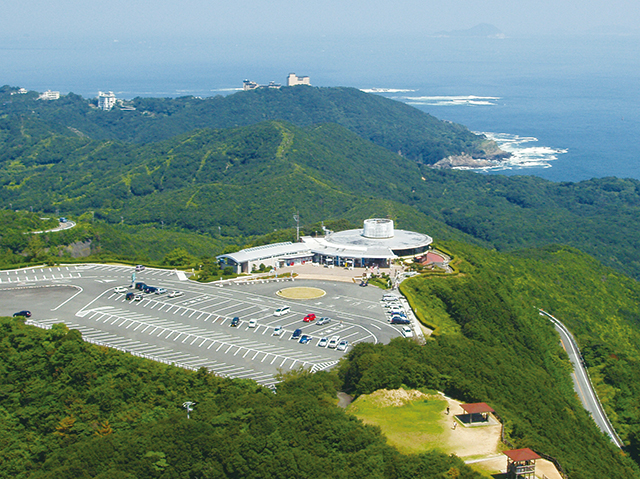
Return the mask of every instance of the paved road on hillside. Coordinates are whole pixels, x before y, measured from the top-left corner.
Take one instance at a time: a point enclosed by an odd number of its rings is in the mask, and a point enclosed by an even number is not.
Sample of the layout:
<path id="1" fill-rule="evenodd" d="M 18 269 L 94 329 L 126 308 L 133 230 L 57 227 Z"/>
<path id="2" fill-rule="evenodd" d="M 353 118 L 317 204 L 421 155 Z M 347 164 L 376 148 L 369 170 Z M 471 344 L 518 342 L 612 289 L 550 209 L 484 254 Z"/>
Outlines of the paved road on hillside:
<path id="1" fill-rule="evenodd" d="M 355 284 L 308 280 L 284 281 L 237 285 L 202 284 L 186 280 L 186 276 L 176 271 L 150 268 L 136 274 L 136 281 L 183 292 L 183 296 L 170 298 L 168 294 L 144 294 L 142 301 L 127 301 L 124 293 L 115 293 L 115 286 L 130 286 L 134 267 L 114 265 L 86 264 L 48 268 L 44 267 L 0 272 L 0 314 L 9 316 L 20 310 L 30 310 L 32 323 L 45 328 L 63 322 L 69 327 L 80 331 L 87 341 L 112 347 L 151 359 L 194 369 L 204 367 L 222 376 L 251 379 L 263 385 L 274 385 L 276 374 L 301 367 L 315 371 L 331 368 L 343 357 L 344 352 L 318 346 L 320 338 L 336 336 L 349 341 L 350 346 L 359 342 L 385 343 L 400 335 L 399 327 L 388 322 L 380 301 L 382 294 L 377 288 L 361 288 Z M 285 300 L 275 294 L 282 288 L 303 285 L 320 288 L 326 292 L 325 297 L 309 300 Z M 316 322 L 304 323 L 301 318 L 312 311 L 319 317 L 332 317 L 331 323 L 320 326 Z M 307 345 L 292 339 L 292 332 L 298 328 L 313 338 Z M 274 309 L 285 305 L 291 307 L 291 313 L 282 317 L 274 317 Z M 230 327 L 231 319 L 237 315 L 242 320 L 237 327 Z M 273 336 L 275 326 L 283 327 L 284 333 L 280 336 Z M 255 327 L 250 327 L 249 320 L 256 320 Z"/>
<path id="2" fill-rule="evenodd" d="M 595 422 L 601 430 L 607 434 L 618 447 L 622 448 L 624 444 L 619 437 L 610 422 L 594 390 L 583 362 L 582 356 L 575 340 L 567 328 L 556 318 L 545 311 L 540 309 L 540 313 L 550 319 L 553 323 L 560 336 L 565 349 L 574 368 L 574 372 L 572 375 L 574 382 L 574 388 L 586 410 L 591 414 Z"/>

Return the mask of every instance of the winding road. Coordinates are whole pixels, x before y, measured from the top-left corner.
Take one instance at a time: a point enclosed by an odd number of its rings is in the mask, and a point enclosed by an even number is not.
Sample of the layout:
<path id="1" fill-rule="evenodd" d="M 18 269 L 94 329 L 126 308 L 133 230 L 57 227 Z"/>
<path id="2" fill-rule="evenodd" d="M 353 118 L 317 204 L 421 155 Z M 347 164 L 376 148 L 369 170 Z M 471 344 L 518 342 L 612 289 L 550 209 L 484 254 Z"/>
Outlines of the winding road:
<path id="1" fill-rule="evenodd" d="M 552 322 L 560 335 L 562 343 L 574 368 L 572 376 L 574 381 L 574 388 L 586 410 L 590 413 L 598 427 L 611 438 L 615 445 L 620 448 L 624 447 L 624 444 L 617 434 L 610 422 L 596 394 L 585 367 L 581 353 L 574 338 L 568 329 L 556 318 L 542 309 L 539 309 L 540 314 L 549 318 Z"/>

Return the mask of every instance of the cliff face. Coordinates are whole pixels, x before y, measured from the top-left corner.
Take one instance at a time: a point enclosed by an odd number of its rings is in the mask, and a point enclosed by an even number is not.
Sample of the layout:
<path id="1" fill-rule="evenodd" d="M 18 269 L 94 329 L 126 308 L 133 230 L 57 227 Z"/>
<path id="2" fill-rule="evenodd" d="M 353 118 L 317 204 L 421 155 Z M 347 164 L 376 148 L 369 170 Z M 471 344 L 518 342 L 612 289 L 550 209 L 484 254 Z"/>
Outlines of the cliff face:
<path id="1" fill-rule="evenodd" d="M 491 140 L 487 140 L 482 143 L 481 148 L 485 154 L 472 156 L 466 153 L 459 155 L 451 155 L 439 161 L 432 165 L 433 168 L 449 169 L 454 168 L 479 168 L 497 166 L 506 159 L 513 155 L 500 149 L 495 141 Z"/>

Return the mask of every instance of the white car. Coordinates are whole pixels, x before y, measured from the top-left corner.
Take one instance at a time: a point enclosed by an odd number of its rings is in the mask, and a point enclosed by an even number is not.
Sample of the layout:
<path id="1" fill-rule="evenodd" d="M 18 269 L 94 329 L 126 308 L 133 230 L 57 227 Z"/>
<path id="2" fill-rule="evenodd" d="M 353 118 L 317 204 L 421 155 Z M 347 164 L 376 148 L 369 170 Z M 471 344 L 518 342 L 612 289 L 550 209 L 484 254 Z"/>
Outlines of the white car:
<path id="1" fill-rule="evenodd" d="M 382 301 L 399 301 L 400 297 L 396 295 L 392 294 L 384 294 L 382 298 Z"/>
<path id="2" fill-rule="evenodd" d="M 168 294 L 168 297 L 172 298 L 174 297 L 178 297 L 184 295 L 184 293 L 180 291 L 173 291 Z"/>
<path id="3" fill-rule="evenodd" d="M 273 336 L 281 336 L 282 332 L 283 332 L 283 328 L 280 326 L 276 326 L 273 333 Z"/>
<path id="4" fill-rule="evenodd" d="M 156 294 L 160 295 L 165 293 L 168 291 L 164 288 L 158 288 L 155 292 L 155 294 Z"/>
<path id="5" fill-rule="evenodd" d="M 290 307 L 286 306 L 282 306 L 284 307 L 277 308 L 274 313 L 274 316 L 278 316 L 277 317 L 285 315 L 289 313 L 290 311 Z"/>
<path id="6" fill-rule="evenodd" d="M 401 331 L 402 335 L 406 338 L 413 337 L 413 332 L 409 326 L 402 326 Z"/>
<path id="7" fill-rule="evenodd" d="M 129 290 L 125 287 L 121 286 L 114 288 L 114 292 L 119 293 L 125 293 Z"/>
<path id="8" fill-rule="evenodd" d="M 255 328 L 257 325 L 257 320 L 253 319 L 252 318 L 249 322 L 248 327 L 251 328 Z"/>
<path id="9" fill-rule="evenodd" d="M 142 301 L 143 299 L 143 295 L 139 293 L 135 295 L 134 300 L 137 301 Z"/>
<path id="10" fill-rule="evenodd" d="M 135 271 L 139 272 L 145 270 L 145 266 L 143 265 L 138 265 L 135 267 Z"/>
<path id="11" fill-rule="evenodd" d="M 329 340 L 328 347 L 329 348 L 333 349 L 336 348 L 339 342 L 339 336 L 334 336 Z"/>
<path id="12" fill-rule="evenodd" d="M 340 341 L 336 349 L 339 351 L 346 351 L 348 347 L 348 343 L 349 344 L 347 340 L 343 340 L 341 341 Z"/>
<path id="13" fill-rule="evenodd" d="M 319 347 L 326 347 L 328 343 L 328 338 L 326 337 L 324 337 L 320 339 L 317 345 Z"/>

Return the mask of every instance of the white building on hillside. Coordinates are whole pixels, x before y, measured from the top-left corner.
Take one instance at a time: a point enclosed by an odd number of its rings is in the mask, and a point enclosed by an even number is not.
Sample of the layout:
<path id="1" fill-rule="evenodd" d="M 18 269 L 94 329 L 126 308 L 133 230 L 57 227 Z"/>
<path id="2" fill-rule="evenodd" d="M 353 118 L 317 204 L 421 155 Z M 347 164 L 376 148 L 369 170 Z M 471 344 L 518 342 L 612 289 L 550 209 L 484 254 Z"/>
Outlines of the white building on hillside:
<path id="1" fill-rule="evenodd" d="M 105 93 L 106 92 L 99 91 L 98 96 L 98 108 L 107 111 L 111 109 L 115 106 L 117 98 L 114 93 L 110 91 Z"/>
<path id="2" fill-rule="evenodd" d="M 48 90 L 46 92 L 39 94 L 41 95 L 37 98 L 39 99 L 44 100 L 56 100 L 60 98 L 60 92 L 58 91 L 54 91 Z"/>
<path id="3" fill-rule="evenodd" d="M 306 85 L 310 86 L 310 77 L 308 76 L 298 76 L 294 73 L 290 73 L 287 78 L 287 86 Z"/>
<path id="4" fill-rule="evenodd" d="M 330 266 L 365 267 L 376 265 L 382 267 L 388 267 L 393 259 L 400 257 L 414 256 L 426 252 L 433 240 L 430 236 L 422 233 L 394 229 L 394 222 L 389 219 L 374 218 L 365 220 L 362 229 L 349 230 L 326 234 L 324 237 L 303 236 L 300 243 L 279 243 L 241 250 L 235 253 L 219 255 L 216 259 L 226 266 L 232 266 L 236 273 L 249 273 L 262 264 L 279 268 L 310 262 Z"/>

